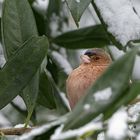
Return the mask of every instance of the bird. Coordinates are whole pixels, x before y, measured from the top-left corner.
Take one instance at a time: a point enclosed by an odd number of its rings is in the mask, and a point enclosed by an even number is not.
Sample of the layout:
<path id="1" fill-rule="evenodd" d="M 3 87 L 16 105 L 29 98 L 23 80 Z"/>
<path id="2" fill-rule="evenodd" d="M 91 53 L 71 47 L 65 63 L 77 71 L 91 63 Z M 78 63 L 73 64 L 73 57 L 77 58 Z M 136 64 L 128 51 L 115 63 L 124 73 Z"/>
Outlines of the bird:
<path id="1" fill-rule="evenodd" d="M 85 51 L 85 53 L 80 56 L 81 60 L 81 64 L 75 69 L 70 73 L 66 81 L 66 91 L 68 99 L 71 108 L 72 110 L 81 98 L 82 97 L 86 95 L 88 90 L 93 83 L 97 80 L 108 67 L 111 64 L 112 60 L 110 56 L 104 49 L 98 48 L 92 48 L 94 49 L 89 49 Z"/>

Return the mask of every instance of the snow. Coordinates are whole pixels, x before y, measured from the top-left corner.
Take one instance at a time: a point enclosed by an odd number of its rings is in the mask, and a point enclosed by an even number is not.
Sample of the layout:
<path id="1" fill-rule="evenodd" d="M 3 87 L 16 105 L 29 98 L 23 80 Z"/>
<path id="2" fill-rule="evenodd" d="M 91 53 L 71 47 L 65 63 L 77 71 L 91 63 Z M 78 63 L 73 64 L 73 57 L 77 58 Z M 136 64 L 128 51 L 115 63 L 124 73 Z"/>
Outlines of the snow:
<path id="1" fill-rule="evenodd" d="M 3 52 L 3 49 L 1 43 L 0 44 L 0 68 L 2 68 L 6 62 Z"/>
<path id="2" fill-rule="evenodd" d="M 97 140 L 105 140 L 105 136 L 104 132 L 103 132 L 99 134 L 97 138 Z"/>
<path id="3" fill-rule="evenodd" d="M 10 122 L 2 112 L 0 112 L 0 127 L 12 126 L 11 122 Z"/>
<path id="4" fill-rule="evenodd" d="M 17 97 L 13 99 L 13 102 L 17 105 L 18 105 L 20 109 L 25 110 L 26 110 L 26 106 L 23 100 L 20 96 L 17 96 Z"/>
<path id="5" fill-rule="evenodd" d="M 70 105 L 65 93 L 61 92 L 60 94 L 67 107 L 70 109 L 68 110 L 71 110 Z"/>
<path id="6" fill-rule="evenodd" d="M 139 133 L 136 140 L 140 140 L 140 133 Z"/>
<path id="7" fill-rule="evenodd" d="M 112 55 L 114 60 L 116 60 L 125 54 L 122 50 L 120 50 L 116 47 L 112 45 L 110 45 L 109 47 L 108 45 L 111 55 Z"/>
<path id="8" fill-rule="evenodd" d="M 84 110 L 89 110 L 91 106 L 89 105 L 91 104 L 85 104 L 84 106 Z"/>
<path id="9" fill-rule="evenodd" d="M 132 76 L 133 80 L 140 80 L 140 56 L 136 56 L 136 59 L 134 65 Z"/>
<path id="10" fill-rule="evenodd" d="M 119 110 L 111 117 L 111 118 L 108 123 L 107 137 L 108 136 L 110 138 L 118 140 L 123 139 L 126 135 L 126 133 L 128 129 L 127 125 L 128 117 L 126 110 L 123 108 Z"/>
<path id="11" fill-rule="evenodd" d="M 139 113 L 140 111 L 140 103 L 137 103 L 129 107 L 128 112 L 129 117 L 129 121 L 134 122 L 135 122 L 139 119 L 140 115 Z"/>
<path id="12" fill-rule="evenodd" d="M 72 68 L 70 64 L 67 60 L 66 58 L 65 58 L 59 53 L 55 51 L 54 52 L 53 50 L 52 55 L 55 60 L 64 71 L 65 73 L 69 75 L 72 71 Z"/>
<path id="13" fill-rule="evenodd" d="M 25 127 L 25 124 L 18 124 L 13 127 L 15 128 L 21 128 Z M 31 128 L 32 127 L 28 125 L 27 128 Z"/>
<path id="14" fill-rule="evenodd" d="M 140 0 L 131 0 L 132 3 L 135 9 L 139 16 L 140 14 Z"/>
<path id="15" fill-rule="evenodd" d="M 102 123 L 100 122 L 90 122 L 90 123 L 78 129 L 73 130 L 69 130 L 65 132 L 62 132 L 62 130 L 64 126 L 62 125 L 57 129 L 56 129 L 55 133 L 51 136 L 51 140 L 64 140 L 68 138 L 79 137 L 86 133 L 87 132 L 91 131 L 98 130 L 102 129 Z"/>
<path id="16" fill-rule="evenodd" d="M 80 3 L 80 0 L 74 0 L 78 3 Z"/>
<path id="17" fill-rule="evenodd" d="M 49 0 L 35 0 L 37 1 L 33 2 L 33 6 L 35 9 L 36 10 L 40 13 L 45 16 L 46 15 L 44 15 L 47 9 L 49 4 Z"/>
<path id="18" fill-rule="evenodd" d="M 16 139 L 17 140 L 28 140 L 34 138 L 34 137 L 44 133 L 48 130 L 54 126 L 61 124 L 66 121 L 66 117 L 64 116 L 65 117 L 61 117 L 60 119 L 45 125 L 39 127 L 32 130 L 31 132 L 23 134 L 22 136 Z"/>
<path id="19" fill-rule="evenodd" d="M 97 92 L 94 94 L 93 93 L 93 97 L 95 98 L 95 101 L 102 101 L 107 100 L 111 97 L 112 93 L 112 89 L 109 87 L 105 89 Z"/>
<path id="20" fill-rule="evenodd" d="M 132 40 L 136 40 L 140 38 L 140 18 L 134 11 L 133 6 L 131 2 L 132 1 L 126 0 L 95 0 L 95 2 L 97 6 L 100 11 L 103 18 L 105 22 L 108 26 L 108 31 L 114 35 L 116 39 L 117 40 L 123 45 L 125 46 L 128 42 L 128 41 Z"/>

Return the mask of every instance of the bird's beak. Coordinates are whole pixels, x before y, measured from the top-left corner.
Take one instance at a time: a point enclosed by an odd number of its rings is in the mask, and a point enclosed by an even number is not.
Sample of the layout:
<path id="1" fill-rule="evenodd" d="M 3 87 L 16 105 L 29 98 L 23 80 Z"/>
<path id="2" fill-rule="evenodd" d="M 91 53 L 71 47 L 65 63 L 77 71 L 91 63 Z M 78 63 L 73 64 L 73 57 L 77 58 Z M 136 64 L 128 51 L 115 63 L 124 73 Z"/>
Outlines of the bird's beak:
<path id="1" fill-rule="evenodd" d="M 82 61 L 82 63 L 90 63 L 91 61 L 90 62 L 90 57 L 86 55 L 81 55 L 80 57 Z"/>

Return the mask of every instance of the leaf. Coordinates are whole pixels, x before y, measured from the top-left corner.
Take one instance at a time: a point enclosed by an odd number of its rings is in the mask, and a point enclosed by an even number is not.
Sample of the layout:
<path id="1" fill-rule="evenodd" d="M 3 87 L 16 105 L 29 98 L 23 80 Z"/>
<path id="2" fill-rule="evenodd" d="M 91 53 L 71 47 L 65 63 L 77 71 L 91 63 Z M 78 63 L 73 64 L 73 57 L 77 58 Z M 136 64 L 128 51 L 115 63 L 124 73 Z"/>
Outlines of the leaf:
<path id="1" fill-rule="evenodd" d="M 35 75 L 28 84 L 28 86 L 24 89 L 22 94 L 21 95 L 26 105 L 28 111 L 28 115 L 26 119 L 26 123 L 24 124 L 28 125 L 34 109 L 36 101 L 38 96 L 39 88 L 39 71 L 37 71 L 37 73 Z"/>
<path id="2" fill-rule="evenodd" d="M 6 64 L 0 72 L 0 109 L 4 107 L 6 105 L 23 90 L 28 83 L 33 77 L 37 71 L 40 66 L 42 61 L 45 56 L 48 44 L 47 38 L 45 37 L 33 37 L 25 43 L 24 44 L 12 57 L 8 60 Z"/>
<path id="3" fill-rule="evenodd" d="M 71 49 L 89 48 L 96 48 L 103 47 L 110 44 L 110 41 L 109 41 L 105 31 L 104 30 L 102 26 L 103 25 L 97 25 L 89 27 L 88 27 L 72 31 L 64 33 L 58 36 L 53 39 L 52 38 L 52 42 L 63 47 Z"/>
<path id="4" fill-rule="evenodd" d="M 88 6 L 90 4 L 91 0 L 66 0 L 68 6 L 71 12 L 73 18 L 77 26 L 78 26 L 78 22 L 79 22 L 82 15 L 85 10 Z"/>
<path id="5" fill-rule="evenodd" d="M 54 92 L 52 85 L 49 80 L 48 76 L 47 76 L 45 71 L 43 71 L 42 73 L 41 71 L 40 77 L 39 88 L 38 103 L 48 108 L 52 109 L 56 108 L 55 99 L 54 101 L 54 96 L 53 92 Z"/>
<path id="6" fill-rule="evenodd" d="M 36 0 L 28 0 L 30 4 L 34 4 L 32 3 Z"/>
<path id="7" fill-rule="evenodd" d="M 33 12 L 35 17 L 37 27 L 39 34 L 40 35 L 42 35 L 46 34 L 46 21 L 44 17 L 35 10 L 33 8 Z"/>
<path id="8" fill-rule="evenodd" d="M 45 70 L 44 71 L 42 74 L 44 75 L 41 76 L 40 83 L 40 92 L 38 100 L 39 103 L 46 106 L 46 107 L 55 108 L 53 107 L 58 108 L 56 109 L 60 112 L 58 113 L 64 114 L 68 112 L 69 110 L 60 92 L 52 78 L 50 74 Z M 41 100 L 44 96 L 44 100 L 43 101 Z"/>
<path id="9" fill-rule="evenodd" d="M 15 0 L 11 1 L 9 0 L 5 0 L 3 9 L 2 22 L 3 40 L 4 48 L 7 59 L 8 59 L 13 55 L 14 55 L 19 47 L 22 46 L 23 43 L 31 37 L 33 36 L 37 36 L 38 35 L 36 25 L 34 18 L 33 13 L 29 4 L 27 0 Z M 22 97 L 27 107 L 28 113 L 27 119 L 28 121 L 25 123 L 27 124 L 31 116 L 34 108 L 38 93 L 39 83 L 39 72 L 37 72 L 33 78 L 28 84 L 21 94 Z"/>
<path id="10" fill-rule="evenodd" d="M 84 97 L 83 97 L 74 109 L 65 125 L 64 130 L 77 128 L 89 122 L 99 115 L 101 113 L 103 113 L 108 110 L 108 107 L 113 105 L 114 102 L 120 97 L 125 94 L 124 92 L 128 86 L 128 84 L 129 78 L 132 72 L 134 62 L 136 53 L 136 49 L 132 51 L 127 53 L 122 57 L 112 64 L 108 69 L 95 83 L 91 88 L 89 91 L 89 93 Z M 98 92 L 101 94 L 100 92 L 107 92 L 106 89 L 110 89 L 112 91 L 109 91 L 111 96 L 109 96 L 109 99 L 105 100 L 96 100 L 95 96 L 97 93 Z M 84 109 L 88 107 L 88 109 Z"/>
<path id="11" fill-rule="evenodd" d="M 140 92 L 140 82 L 134 82 L 130 87 L 130 88 L 125 91 L 126 93 L 119 98 L 120 99 L 116 101 L 113 106 L 109 107 L 107 111 L 106 111 L 104 115 L 104 119 L 108 119 L 112 114 L 114 112 L 120 107 L 123 105 L 127 105 L 128 104 L 138 96 Z"/>
<path id="12" fill-rule="evenodd" d="M 37 32 L 35 20 L 30 5 L 27 0 L 5 0 L 3 6 L 2 23 L 2 28 L 3 44 L 5 52 L 6 57 L 9 58 L 12 56 L 21 45 L 24 42 L 33 36 L 37 36 Z"/>

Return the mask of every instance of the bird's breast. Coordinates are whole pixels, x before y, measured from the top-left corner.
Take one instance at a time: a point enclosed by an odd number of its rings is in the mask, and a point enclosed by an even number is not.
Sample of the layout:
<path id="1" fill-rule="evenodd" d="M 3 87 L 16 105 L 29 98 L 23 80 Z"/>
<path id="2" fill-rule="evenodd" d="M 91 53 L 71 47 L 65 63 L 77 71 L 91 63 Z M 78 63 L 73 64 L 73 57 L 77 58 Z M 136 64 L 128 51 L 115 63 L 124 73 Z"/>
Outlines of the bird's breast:
<path id="1" fill-rule="evenodd" d="M 67 94 L 70 104 L 71 108 L 73 108 L 80 98 L 86 94 L 88 89 L 89 89 L 89 88 L 93 83 L 105 70 L 108 66 L 109 65 L 99 65 L 95 66 L 87 64 L 82 64 L 84 65 L 80 65 L 79 67 L 72 71 L 72 72 L 69 76 L 67 80 L 66 86 Z"/>

